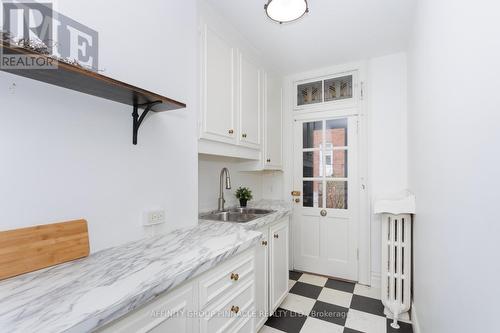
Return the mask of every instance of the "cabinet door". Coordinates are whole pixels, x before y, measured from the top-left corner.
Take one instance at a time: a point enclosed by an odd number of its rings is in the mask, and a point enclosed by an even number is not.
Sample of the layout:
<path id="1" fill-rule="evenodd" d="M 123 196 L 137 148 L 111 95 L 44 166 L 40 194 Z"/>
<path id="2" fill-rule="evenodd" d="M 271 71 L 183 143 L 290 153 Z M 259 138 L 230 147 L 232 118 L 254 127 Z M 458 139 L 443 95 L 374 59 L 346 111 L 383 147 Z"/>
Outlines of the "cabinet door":
<path id="1" fill-rule="evenodd" d="M 252 148 L 259 149 L 261 145 L 261 73 L 258 66 L 252 61 L 240 53 L 239 61 L 240 69 L 239 73 L 240 77 L 239 97 L 240 121 L 240 126 L 239 141 L 240 145 Z"/>
<path id="2" fill-rule="evenodd" d="M 234 62 L 235 58 L 235 50 L 221 37 L 214 31 L 205 25 L 203 46 L 202 95 L 202 104 L 203 108 L 201 137 L 212 140 L 229 143 L 236 143 L 237 136 L 235 126 L 236 121 L 235 116 Z"/>
<path id="3" fill-rule="evenodd" d="M 189 317 L 188 313 L 195 310 L 194 297 L 194 284 L 190 283 L 165 295 L 161 296 L 156 300 L 141 308 L 125 316 L 97 331 L 100 333 L 162 333 L 166 332 L 187 333 L 192 333 L 197 326 L 194 326 L 195 320 Z"/>
<path id="4" fill-rule="evenodd" d="M 267 319 L 268 307 L 268 283 L 269 279 L 268 268 L 269 245 L 268 238 L 268 227 L 259 230 L 264 235 L 256 249 L 256 312 L 257 313 L 255 326 L 257 330 L 262 327 Z"/>
<path id="5" fill-rule="evenodd" d="M 286 296 L 288 289 L 288 246 L 289 248 L 288 239 L 288 217 L 277 224 L 270 227 L 270 297 L 270 309 L 273 313 Z"/>
<path id="6" fill-rule="evenodd" d="M 264 167 L 267 169 L 282 169 L 282 89 L 280 80 L 271 75 L 267 74 L 265 77 L 265 89 L 266 93 L 265 102 L 265 141 L 264 162 Z"/>

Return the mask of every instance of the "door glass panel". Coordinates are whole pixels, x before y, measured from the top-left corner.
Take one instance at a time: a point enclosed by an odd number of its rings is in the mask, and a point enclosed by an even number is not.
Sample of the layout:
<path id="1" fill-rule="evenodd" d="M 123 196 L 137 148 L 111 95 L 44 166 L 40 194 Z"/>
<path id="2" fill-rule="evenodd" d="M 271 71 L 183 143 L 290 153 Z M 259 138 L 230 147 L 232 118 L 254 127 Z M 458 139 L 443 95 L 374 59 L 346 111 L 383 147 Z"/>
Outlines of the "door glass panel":
<path id="1" fill-rule="evenodd" d="M 329 79 L 324 81 L 324 90 L 325 102 L 327 101 L 342 100 L 340 99 L 352 98 L 352 75 L 340 77 Z"/>
<path id="2" fill-rule="evenodd" d="M 340 150 L 327 149 L 324 154 L 325 154 L 325 177 L 347 178 L 347 150 L 342 149 Z"/>
<path id="3" fill-rule="evenodd" d="M 327 192 L 326 201 L 326 208 L 341 209 L 347 209 L 348 200 L 347 199 L 348 191 L 347 185 L 347 181 L 326 181 L 326 194 Z"/>
<path id="4" fill-rule="evenodd" d="M 343 147 L 348 145 L 347 138 L 347 119 L 337 119 L 327 120 L 325 127 L 326 127 L 325 132 L 325 140 L 327 145 L 330 144 L 335 147 Z"/>
<path id="5" fill-rule="evenodd" d="M 322 176 L 320 160 L 320 152 L 319 150 L 317 151 L 303 152 L 303 177 L 306 178 L 318 177 Z"/>
<path id="6" fill-rule="evenodd" d="M 308 207 L 323 208 L 323 181 L 303 181 L 303 207 Z"/>
<path id="7" fill-rule="evenodd" d="M 311 122 L 303 123 L 303 148 L 319 148 L 322 143 L 322 121 L 318 121 L 316 122 Z"/>
<path id="8" fill-rule="evenodd" d="M 297 85 L 297 105 L 302 106 L 300 105 L 305 105 L 318 103 L 322 103 L 322 81 L 313 82 Z"/>

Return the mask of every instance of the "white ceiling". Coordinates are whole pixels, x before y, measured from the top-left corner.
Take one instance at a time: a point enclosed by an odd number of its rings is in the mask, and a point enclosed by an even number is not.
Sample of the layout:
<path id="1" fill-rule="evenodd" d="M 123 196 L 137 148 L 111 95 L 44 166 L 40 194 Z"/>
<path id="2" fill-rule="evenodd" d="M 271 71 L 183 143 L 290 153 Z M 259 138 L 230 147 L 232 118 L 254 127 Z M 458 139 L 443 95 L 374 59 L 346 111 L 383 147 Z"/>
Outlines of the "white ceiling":
<path id="1" fill-rule="evenodd" d="M 300 20 L 292 23 L 280 25 L 267 18 L 263 8 L 267 0 L 205 0 L 231 22 L 233 26 L 243 34 L 249 42 L 265 56 L 269 65 L 273 66 L 275 70 L 285 74 L 289 74 L 316 68 L 360 60 L 406 50 L 407 42 L 413 19 L 413 11 L 415 0 L 308 0 L 310 12 Z"/>

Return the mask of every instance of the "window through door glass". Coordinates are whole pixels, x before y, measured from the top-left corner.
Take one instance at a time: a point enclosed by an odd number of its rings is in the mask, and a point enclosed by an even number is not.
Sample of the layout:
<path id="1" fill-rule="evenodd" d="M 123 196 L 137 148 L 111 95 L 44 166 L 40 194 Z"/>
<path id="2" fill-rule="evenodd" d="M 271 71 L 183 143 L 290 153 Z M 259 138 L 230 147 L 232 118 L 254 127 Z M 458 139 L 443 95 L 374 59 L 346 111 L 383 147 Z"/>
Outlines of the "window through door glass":
<path id="1" fill-rule="evenodd" d="M 306 122 L 303 123 L 302 175 L 303 181 L 303 206 L 317 208 L 348 209 L 348 154 L 349 148 L 347 140 L 348 136 L 348 125 L 347 118 Z"/>

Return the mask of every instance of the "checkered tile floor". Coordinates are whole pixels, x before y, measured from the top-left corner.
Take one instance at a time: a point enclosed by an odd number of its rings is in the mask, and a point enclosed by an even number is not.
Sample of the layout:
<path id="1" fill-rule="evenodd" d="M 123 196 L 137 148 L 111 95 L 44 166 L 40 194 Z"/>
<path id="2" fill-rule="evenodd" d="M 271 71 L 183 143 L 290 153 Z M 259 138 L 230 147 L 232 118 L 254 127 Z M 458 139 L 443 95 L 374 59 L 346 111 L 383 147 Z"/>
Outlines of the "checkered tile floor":
<path id="1" fill-rule="evenodd" d="M 353 283 L 330 279 L 320 276 L 291 271 L 289 283 L 290 292 L 273 316 L 269 318 L 259 333 L 278 333 L 282 332 L 295 333 L 378 333 L 412 333 L 412 325 L 399 321 L 400 327 L 397 331 L 390 326 L 391 320 L 384 315 L 384 308 L 380 299 L 380 290 Z"/>

